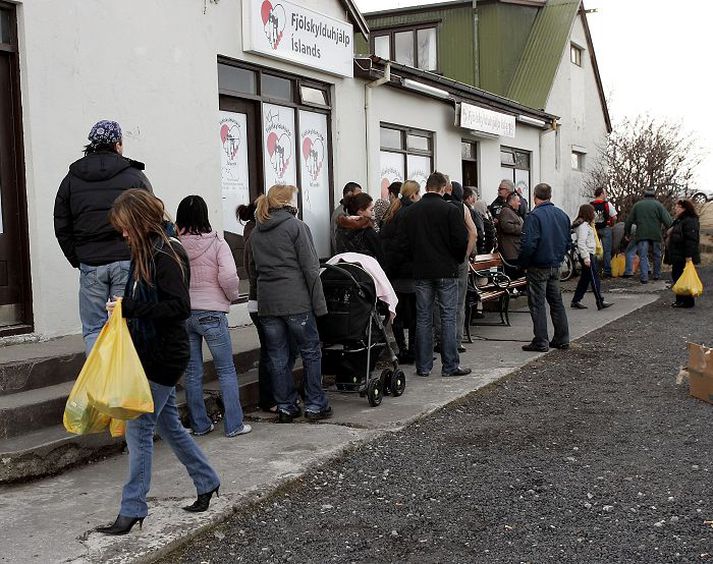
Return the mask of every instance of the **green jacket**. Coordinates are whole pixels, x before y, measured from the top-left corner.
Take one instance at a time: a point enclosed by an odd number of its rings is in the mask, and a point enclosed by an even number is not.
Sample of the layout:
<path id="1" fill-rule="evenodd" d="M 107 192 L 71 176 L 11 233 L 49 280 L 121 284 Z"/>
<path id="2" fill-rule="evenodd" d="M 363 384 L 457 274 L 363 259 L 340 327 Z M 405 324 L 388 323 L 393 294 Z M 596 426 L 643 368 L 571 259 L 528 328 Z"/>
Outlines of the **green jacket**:
<path id="1" fill-rule="evenodd" d="M 662 226 L 670 227 L 673 221 L 671 215 L 659 201 L 653 197 L 646 197 L 634 205 L 627 218 L 625 226 L 625 234 L 630 236 L 632 224 L 636 225 L 635 240 L 638 241 L 643 240 L 662 241 Z"/>

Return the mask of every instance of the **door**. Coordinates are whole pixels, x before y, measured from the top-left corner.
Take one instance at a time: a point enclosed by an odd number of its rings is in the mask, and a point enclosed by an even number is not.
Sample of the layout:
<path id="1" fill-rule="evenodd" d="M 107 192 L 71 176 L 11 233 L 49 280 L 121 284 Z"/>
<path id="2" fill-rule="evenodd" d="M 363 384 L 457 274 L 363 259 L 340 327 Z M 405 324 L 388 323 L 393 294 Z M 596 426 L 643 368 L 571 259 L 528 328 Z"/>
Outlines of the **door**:
<path id="1" fill-rule="evenodd" d="M 17 57 L 14 27 L 14 10 L 0 3 L 0 92 L 0 335 L 31 331 L 31 297 L 29 277 L 28 243 L 24 183 L 20 175 L 21 151 L 18 80 L 17 71 Z"/>

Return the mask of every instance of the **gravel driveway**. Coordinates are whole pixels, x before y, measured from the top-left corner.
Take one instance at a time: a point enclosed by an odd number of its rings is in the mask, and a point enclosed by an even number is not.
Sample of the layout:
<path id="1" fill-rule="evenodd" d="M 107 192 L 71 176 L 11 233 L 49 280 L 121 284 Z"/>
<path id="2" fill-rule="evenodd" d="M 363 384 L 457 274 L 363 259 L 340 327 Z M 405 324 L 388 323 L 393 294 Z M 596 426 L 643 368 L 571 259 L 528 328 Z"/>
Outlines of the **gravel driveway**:
<path id="1" fill-rule="evenodd" d="M 668 291 L 658 301 L 574 343 L 570 351 L 557 351 L 538 359 L 517 372 L 401 432 L 388 435 L 314 471 L 294 485 L 253 506 L 164 560 L 168 562 L 431 563 L 454 562 L 692 562 L 713 559 L 713 530 L 707 520 L 713 519 L 713 424 L 713 406 L 687 396 L 687 386 L 676 387 L 674 379 L 680 365 L 686 363 L 686 341 L 713 344 L 711 298 L 702 299 L 694 310 L 670 309 L 671 295 Z M 713 270 L 701 275 L 708 289 L 713 287 Z"/>

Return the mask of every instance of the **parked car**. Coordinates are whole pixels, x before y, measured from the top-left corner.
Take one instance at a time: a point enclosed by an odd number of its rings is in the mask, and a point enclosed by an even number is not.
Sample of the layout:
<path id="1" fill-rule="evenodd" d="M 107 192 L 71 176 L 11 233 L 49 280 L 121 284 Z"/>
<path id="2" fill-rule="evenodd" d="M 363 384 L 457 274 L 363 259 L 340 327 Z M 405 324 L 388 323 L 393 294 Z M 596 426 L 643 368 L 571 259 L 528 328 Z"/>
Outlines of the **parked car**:
<path id="1" fill-rule="evenodd" d="M 699 204 L 703 204 L 713 200 L 713 189 L 709 188 L 702 189 L 698 189 L 690 191 L 688 196 L 694 203 Z"/>

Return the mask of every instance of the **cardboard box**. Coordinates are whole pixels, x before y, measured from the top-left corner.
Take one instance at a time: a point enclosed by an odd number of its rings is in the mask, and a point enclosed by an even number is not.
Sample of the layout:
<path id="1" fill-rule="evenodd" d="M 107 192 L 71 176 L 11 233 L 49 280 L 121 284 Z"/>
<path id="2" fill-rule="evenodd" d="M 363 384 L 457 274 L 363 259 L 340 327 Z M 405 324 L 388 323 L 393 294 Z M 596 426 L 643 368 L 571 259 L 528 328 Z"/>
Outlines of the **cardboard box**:
<path id="1" fill-rule="evenodd" d="M 693 396 L 709 403 L 713 403 L 713 349 L 693 343 L 688 343 L 689 357 L 688 369 L 689 379 L 689 393 Z"/>

